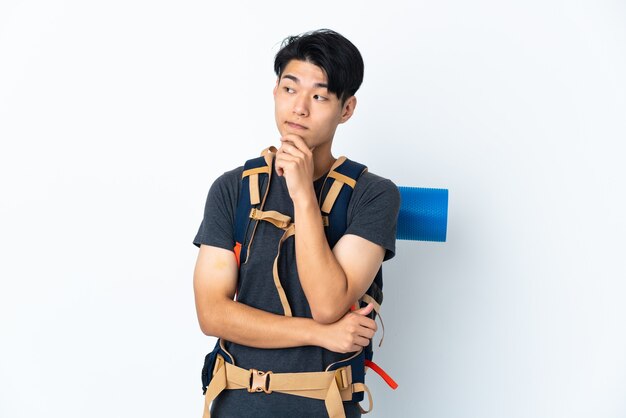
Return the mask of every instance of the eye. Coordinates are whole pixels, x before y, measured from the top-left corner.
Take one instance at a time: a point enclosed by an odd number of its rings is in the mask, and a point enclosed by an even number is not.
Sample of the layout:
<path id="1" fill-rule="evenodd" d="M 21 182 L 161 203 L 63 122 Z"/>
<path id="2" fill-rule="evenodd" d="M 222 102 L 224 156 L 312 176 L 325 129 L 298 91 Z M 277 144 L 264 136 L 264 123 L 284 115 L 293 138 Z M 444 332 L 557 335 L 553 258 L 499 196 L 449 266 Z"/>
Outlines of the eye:
<path id="1" fill-rule="evenodd" d="M 294 91 L 295 90 L 290 87 L 284 87 L 284 91 L 288 93 L 293 93 Z"/>
<path id="2" fill-rule="evenodd" d="M 326 97 L 318 95 L 314 95 L 313 98 L 317 101 L 326 101 L 327 99 Z"/>

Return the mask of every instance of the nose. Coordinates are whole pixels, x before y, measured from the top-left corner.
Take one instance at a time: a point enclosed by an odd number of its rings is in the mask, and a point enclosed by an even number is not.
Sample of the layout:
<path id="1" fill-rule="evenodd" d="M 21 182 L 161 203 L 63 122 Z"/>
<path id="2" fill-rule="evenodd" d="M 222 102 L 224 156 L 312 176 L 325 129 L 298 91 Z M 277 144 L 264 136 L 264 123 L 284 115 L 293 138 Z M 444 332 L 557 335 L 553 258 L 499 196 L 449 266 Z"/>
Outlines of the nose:
<path id="1" fill-rule="evenodd" d="M 307 103 L 305 98 L 300 96 L 296 98 L 294 104 L 293 109 L 293 113 L 301 117 L 305 117 L 309 114 L 308 107 Z"/>

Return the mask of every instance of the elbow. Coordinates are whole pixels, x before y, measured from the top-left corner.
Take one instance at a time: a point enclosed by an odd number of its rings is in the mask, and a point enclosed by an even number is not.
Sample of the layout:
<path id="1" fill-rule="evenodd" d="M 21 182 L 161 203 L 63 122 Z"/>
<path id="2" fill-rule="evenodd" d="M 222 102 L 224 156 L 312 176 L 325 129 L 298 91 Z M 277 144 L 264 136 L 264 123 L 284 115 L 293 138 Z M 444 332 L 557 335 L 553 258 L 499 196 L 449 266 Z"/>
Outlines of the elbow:
<path id="1" fill-rule="evenodd" d="M 313 320 L 321 324 L 331 324 L 336 322 L 343 317 L 345 313 L 338 310 L 336 306 L 311 306 L 311 312 Z"/>
<path id="2" fill-rule="evenodd" d="M 321 324 L 331 324 L 336 322 L 342 318 L 350 310 L 350 306 L 347 301 L 348 296 L 340 295 L 325 295 L 320 299 L 310 302 L 309 304 L 313 320 Z"/>
<path id="3" fill-rule="evenodd" d="M 199 322 L 200 328 L 203 334 L 207 336 L 216 336 L 212 324 L 209 323 L 209 321 L 202 319 L 204 318 L 199 318 Z"/>
<path id="4" fill-rule="evenodd" d="M 207 336 L 217 336 L 216 333 L 215 326 L 210 319 L 210 317 L 208 316 L 202 315 L 204 316 L 199 316 L 199 325 L 202 332 L 204 334 Z"/>
<path id="5" fill-rule="evenodd" d="M 321 324 L 332 324 L 343 318 L 350 309 L 349 298 L 347 290 L 343 290 L 332 294 L 330 293 L 319 295 L 313 295 L 309 300 L 309 306 L 313 320 Z"/>
<path id="6" fill-rule="evenodd" d="M 198 319 L 200 328 L 203 333 L 208 336 L 219 337 L 221 336 L 221 325 L 223 321 L 220 320 L 221 314 L 223 308 L 219 302 L 214 301 L 206 305 L 202 311 L 198 313 Z"/>

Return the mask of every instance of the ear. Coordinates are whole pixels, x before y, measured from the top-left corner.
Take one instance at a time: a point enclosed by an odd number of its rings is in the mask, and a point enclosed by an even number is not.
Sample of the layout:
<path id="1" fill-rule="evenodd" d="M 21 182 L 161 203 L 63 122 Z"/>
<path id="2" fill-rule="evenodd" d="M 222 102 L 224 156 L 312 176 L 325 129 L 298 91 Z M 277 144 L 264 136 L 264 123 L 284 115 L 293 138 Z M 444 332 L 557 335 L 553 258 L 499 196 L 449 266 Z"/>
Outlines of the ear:
<path id="1" fill-rule="evenodd" d="M 350 96 L 343 105 L 341 118 L 339 123 L 343 123 L 350 119 L 354 112 L 357 102 L 357 100 L 355 96 Z"/>
<path id="2" fill-rule="evenodd" d="M 279 78 L 278 80 L 277 78 L 276 83 L 273 89 L 273 96 L 275 97 L 276 95 L 279 83 Z"/>

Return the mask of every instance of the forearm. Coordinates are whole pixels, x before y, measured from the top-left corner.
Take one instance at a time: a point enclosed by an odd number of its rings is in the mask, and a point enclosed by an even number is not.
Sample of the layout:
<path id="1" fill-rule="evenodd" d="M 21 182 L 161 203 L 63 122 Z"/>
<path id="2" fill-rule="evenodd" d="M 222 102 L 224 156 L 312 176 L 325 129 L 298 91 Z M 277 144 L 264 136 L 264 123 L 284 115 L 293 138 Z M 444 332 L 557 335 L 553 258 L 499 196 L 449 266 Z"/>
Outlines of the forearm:
<path id="1" fill-rule="evenodd" d="M 337 257 L 327 242 L 312 180 L 315 172 L 314 168 L 319 162 L 323 162 L 330 168 L 333 160 L 329 148 L 325 151 L 315 148 L 321 156 L 314 165 L 312 151 L 302 138 L 295 135 L 281 138 L 282 144 L 276 155 L 276 168 L 278 175 L 284 175 L 294 207 L 296 227 L 295 241 L 297 269 L 302 288 L 307 298 L 314 320 L 323 323 L 333 323 L 343 316 L 349 308 L 367 289 L 367 281 L 373 278 L 369 271 L 351 267 L 349 271 L 342 267 L 353 262 L 350 251 L 346 251 L 341 258 Z M 339 246 L 335 245 L 335 251 Z"/>
<path id="2" fill-rule="evenodd" d="M 320 211 L 313 194 L 313 199 L 302 199 L 294 204 L 296 224 L 295 244 L 296 248 L 296 258 L 299 277 L 303 290 L 309 302 L 314 319 L 320 322 L 329 323 L 336 321 L 348 311 L 354 300 L 350 300 L 350 291 L 345 273 L 330 248 L 326 239 Z"/>
<path id="3" fill-rule="evenodd" d="M 202 329 L 205 334 L 222 338 L 239 344 L 257 348 L 284 348 L 311 345 L 323 346 L 322 342 L 323 326 L 311 319 L 307 318 L 290 317 L 269 313 L 229 299 L 224 299 L 219 301 L 213 301 L 208 309 L 204 310 L 202 315 L 199 319 Z"/>

